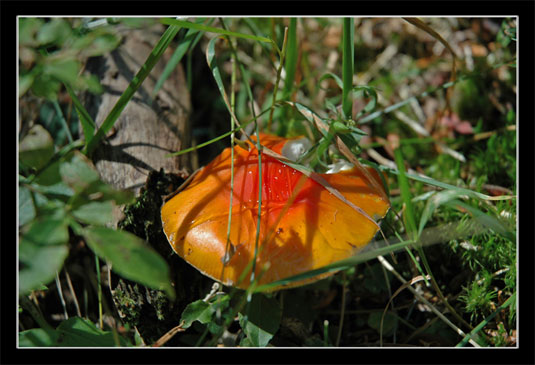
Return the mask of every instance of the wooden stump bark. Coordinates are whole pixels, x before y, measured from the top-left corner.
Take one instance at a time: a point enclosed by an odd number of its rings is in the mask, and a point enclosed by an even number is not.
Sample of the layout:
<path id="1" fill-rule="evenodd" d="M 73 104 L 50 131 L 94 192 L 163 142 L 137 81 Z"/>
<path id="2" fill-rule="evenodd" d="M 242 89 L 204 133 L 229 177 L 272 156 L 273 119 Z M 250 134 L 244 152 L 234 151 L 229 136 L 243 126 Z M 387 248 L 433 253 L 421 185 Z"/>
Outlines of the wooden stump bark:
<path id="1" fill-rule="evenodd" d="M 165 171 L 172 172 L 190 168 L 187 156 L 170 158 L 165 154 L 187 148 L 190 142 L 190 128 L 188 119 L 191 109 L 190 95 L 186 85 L 184 72 L 180 64 L 175 69 L 156 95 L 152 96 L 155 85 L 171 56 L 174 49 L 168 48 L 126 107 L 103 143 L 98 147 L 93 156 L 93 160 L 103 180 L 120 189 L 130 189 L 137 193 L 144 184 L 150 171 L 159 171 L 162 167 Z M 107 56 L 92 60 L 88 65 L 88 69 L 99 78 L 106 91 L 101 95 L 88 95 L 86 102 L 89 111 L 96 123 L 100 126 L 130 82 L 141 68 L 163 32 L 163 27 L 158 25 L 147 29 L 124 29 L 120 31 L 123 38 L 122 44 Z"/>

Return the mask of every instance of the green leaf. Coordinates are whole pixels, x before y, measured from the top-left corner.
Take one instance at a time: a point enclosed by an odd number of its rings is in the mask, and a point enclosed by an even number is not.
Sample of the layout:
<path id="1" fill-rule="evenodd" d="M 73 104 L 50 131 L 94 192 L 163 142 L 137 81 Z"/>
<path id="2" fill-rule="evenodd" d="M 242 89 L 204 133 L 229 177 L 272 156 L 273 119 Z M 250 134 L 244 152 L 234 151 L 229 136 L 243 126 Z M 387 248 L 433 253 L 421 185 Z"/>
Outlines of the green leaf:
<path id="1" fill-rule="evenodd" d="M 19 77 L 19 97 L 23 96 L 31 87 L 33 84 L 35 77 L 34 73 L 28 73 L 22 74 L 22 71 Z"/>
<path id="2" fill-rule="evenodd" d="M 36 42 L 35 37 L 38 31 L 42 28 L 43 20 L 39 18 L 20 18 L 19 23 L 19 44 L 22 46 L 28 46 L 32 47 L 37 45 Z"/>
<path id="3" fill-rule="evenodd" d="M 90 57 L 101 56 L 115 49 L 120 43 L 121 38 L 117 35 L 112 33 L 111 29 L 107 27 L 100 28 L 97 28 L 84 35 L 72 40 L 72 42 L 68 48 L 72 50 L 81 51 L 78 58 L 83 59 Z"/>
<path id="4" fill-rule="evenodd" d="M 60 198 L 45 195 L 37 191 L 35 184 L 32 184 L 33 194 L 33 198 L 35 205 L 37 211 L 41 214 L 47 215 L 51 215 L 52 211 L 60 210 L 62 215 L 65 211 L 65 201 L 69 199 L 64 196 L 60 196 Z"/>
<path id="5" fill-rule="evenodd" d="M 248 307 L 247 317 L 239 312 L 239 321 L 240 325 L 251 342 L 254 347 L 265 347 L 278 330 L 279 329 L 282 312 L 278 302 L 273 298 L 269 298 L 262 294 L 254 294 Z"/>
<path id="6" fill-rule="evenodd" d="M 242 347 L 256 347 L 251 340 L 247 337 L 241 339 L 239 346 Z"/>
<path id="7" fill-rule="evenodd" d="M 66 198 L 70 197 L 74 195 L 74 191 L 62 182 L 58 183 L 51 184 L 49 185 L 45 184 L 43 185 L 35 183 L 32 184 L 32 188 L 37 192 L 41 194 L 48 195 L 53 195 L 60 196 Z M 39 207 L 39 204 L 36 205 Z"/>
<path id="8" fill-rule="evenodd" d="M 89 320 L 78 317 L 71 317 L 60 324 L 56 330 L 45 330 L 40 328 L 36 328 L 25 331 L 19 332 L 19 345 L 22 347 L 111 347 L 119 345 L 122 346 L 132 346 L 127 340 L 118 336 L 114 336 L 113 332 L 100 330 Z"/>
<path id="9" fill-rule="evenodd" d="M 19 332 L 19 347 L 53 347 L 58 339 L 59 335 L 56 331 L 48 331 L 44 329 L 40 328 L 35 328 L 25 331 Z"/>
<path id="10" fill-rule="evenodd" d="M 381 293 L 388 293 L 389 282 L 391 281 L 392 276 L 388 271 L 386 278 L 381 264 L 375 263 L 376 264 L 367 265 L 364 271 L 364 275 L 366 279 L 364 283 L 364 287 L 372 293 L 377 295 Z"/>
<path id="11" fill-rule="evenodd" d="M 84 90 L 86 87 L 88 91 L 94 94 L 98 95 L 103 93 L 104 89 L 104 88 L 100 82 L 100 81 L 96 75 L 84 75 L 79 78 L 83 81 Z"/>
<path id="12" fill-rule="evenodd" d="M 215 56 L 215 44 L 218 40 L 218 38 L 212 38 L 208 44 L 206 52 L 206 56 L 208 64 L 212 72 L 212 74 L 220 92 L 220 93 L 224 98 L 226 94 L 224 86 L 218 64 L 217 65 L 217 60 Z"/>
<path id="13" fill-rule="evenodd" d="M 120 42 L 120 38 L 113 34 L 106 34 L 98 35 L 92 42 L 87 49 L 84 50 L 84 56 L 91 57 L 100 56 L 109 52 L 113 50 L 118 46 Z"/>
<path id="14" fill-rule="evenodd" d="M 41 194 L 47 195 L 47 197 L 54 195 L 62 197 L 69 197 L 74 195 L 74 190 L 62 181 L 62 178 L 60 172 L 60 166 L 63 162 L 62 159 L 58 159 L 47 165 L 43 170 L 39 171 L 31 184 L 32 190 Z"/>
<path id="15" fill-rule="evenodd" d="M 198 321 L 203 324 L 209 323 L 211 321 L 214 311 L 210 304 L 202 300 L 198 300 L 191 303 L 184 309 L 180 320 L 185 322 L 182 326 L 183 329 L 189 328 L 194 321 Z"/>
<path id="16" fill-rule="evenodd" d="M 119 345 L 124 346 L 131 345 L 123 338 L 118 336 L 115 338 L 113 333 L 109 331 L 104 331 L 96 327 L 95 324 L 86 319 L 78 317 L 73 317 L 64 321 L 58 326 L 56 330 L 59 335 L 54 346 L 75 347 L 111 347 Z"/>
<path id="17" fill-rule="evenodd" d="M 61 270 L 64 261 L 68 254 L 68 247 L 65 245 L 42 246 L 23 239 L 19 245 L 19 259 L 20 263 L 19 280 L 19 295 L 25 295 L 31 291 L 39 288 L 43 285 L 49 284 L 54 278 L 57 272 Z"/>
<path id="18" fill-rule="evenodd" d="M 112 264 L 112 270 L 125 278 L 158 290 L 164 290 L 172 300 L 175 295 L 169 279 L 169 269 L 166 261 L 140 238 L 128 232 L 102 227 L 95 226 L 84 229 L 84 235 L 90 248 L 99 256 Z"/>
<path id="19" fill-rule="evenodd" d="M 32 197 L 32 194 L 29 189 L 23 186 L 19 186 L 19 226 L 24 225 L 30 221 L 35 218 L 36 212 Z"/>
<path id="20" fill-rule="evenodd" d="M 119 190 L 114 188 L 110 185 L 100 180 L 96 180 L 90 184 L 84 189 L 76 194 L 69 202 L 70 205 L 73 211 L 77 210 L 81 207 L 91 202 L 98 202 L 100 203 L 108 201 L 111 203 L 113 200 L 117 206 L 118 205 L 133 203 L 135 197 L 132 191 L 124 190 Z M 110 218 L 108 214 L 106 214 L 106 218 L 102 217 L 102 220 Z M 83 208 L 86 209 L 99 209 L 95 206 L 91 208 Z M 106 207 L 102 206 L 103 210 Z"/>
<path id="21" fill-rule="evenodd" d="M 92 183 L 99 180 L 99 175 L 89 159 L 77 150 L 75 150 L 67 156 L 64 161 L 62 161 L 59 167 L 59 171 L 63 181 L 66 184 L 75 191 L 79 192 L 86 188 Z"/>
<path id="22" fill-rule="evenodd" d="M 83 223 L 99 225 L 104 225 L 111 222 L 113 217 L 113 205 L 112 201 L 107 200 L 102 202 L 90 202 L 79 207 L 72 212 L 73 216 Z"/>
<path id="23" fill-rule="evenodd" d="M 388 336 L 392 334 L 396 328 L 398 323 L 398 319 L 397 316 L 390 312 L 387 312 L 384 317 L 382 329 L 383 336 Z M 369 315 L 368 321 L 368 325 L 372 328 L 379 332 L 381 331 L 381 326 L 382 312 L 374 312 Z"/>
<path id="24" fill-rule="evenodd" d="M 506 120 L 507 122 L 512 124 L 513 123 L 516 121 L 516 114 L 514 109 L 509 109 L 506 115 Z"/>
<path id="25" fill-rule="evenodd" d="M 26 136 L 21 140 L 19 147 L 19 159 L 22 164 L 35 169 L 39 169 L 45 166 L 50 160 L 54 154 L 54 143 L 52 138 L 48 132 L 43 126 L 36 124 L 31 128 Z"/>
<path id="26" fill-rule="evenodd" d="M 366 104 L 362 111 L 361 110 L 357 116 L 357 119 L 365 113 L 368 113 L 372 111 L 376 108 L 378 98 L 376 90 L 372 87 L 364 85 L 362 86 L 356 86 L 352 89 L 355 91 L 361 91 L 363 92 L 365 97 L 371 97 L 372 99 L 371 101 Z"/>
<path id="27" fill-rule="evenodd" d="M 32 182 L 38 185 L 49 186 L 57 184 L 62 183 L 61 176 L 59 172 L 59 168 L 60 162 L 59 160 L 55 160 L 48 165 L 43 169 L 41 170 Z"/>
<path id="28" fill-rule="evenodd" d="M 40 45 L 51 44 L 56 44 L 60 45 L 70 36 L 72 31 L 71 27 L 67 21 L 61 18 L 53 18 L 52 20 L 43 24 L 39 31 L 37 35 L 37 40 Z"/>
<path id="29" fill-rule="evenodd" d="M 31 89 L 36 96 L 45 98 L 49 100 L 57 100 L 57 96 L 61 86 L 60 82 L 54 79 L 48 74 L 38 74 L 34 81 Z"/>
<path id="30" fill-rule="evenodd" d="M 43 69 L 43 73 L 49 75 L 54 78 L 64 83 L 72 85 L 76 84 L 78 80 L 78 76 L 80 69 L 80 65 L 78 61 L 71 59 L 57 59 L 45 65 Z"/>
<path id="31" fill-rule="evenodd" d="M 133 203 L 135 198 L 134 193 L 128 190 L 121 190 L 113 188 L 112 186 L 101 181 L 97 181 L 92 184 L 83 192 L 86 194 L 94 194 L 92 193 L 103 194 L 99 201 L 112 200 L 118 205 Z"/>
<path id="32" fill-rule="evenodd" d="M 32 222 L 27 232 L 21 236 L 22 241 L 28 241 L 39 246 L 66 244 L 69 238 L 68 230 L 66 221 L 62 217 L 63 213 L 60 213 L 55 216 L 44 216 Z"/>

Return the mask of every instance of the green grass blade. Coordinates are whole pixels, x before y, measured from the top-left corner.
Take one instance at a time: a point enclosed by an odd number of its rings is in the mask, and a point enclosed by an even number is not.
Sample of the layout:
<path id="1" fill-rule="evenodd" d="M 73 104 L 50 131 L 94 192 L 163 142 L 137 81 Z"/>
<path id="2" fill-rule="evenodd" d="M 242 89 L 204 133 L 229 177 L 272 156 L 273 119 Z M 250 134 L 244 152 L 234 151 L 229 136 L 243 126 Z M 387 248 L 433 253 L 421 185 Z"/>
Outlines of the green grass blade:
<path id="1" fill-rule="evenodd" d="M 417 229 L 414 209 L 408 181 L 408 176 L 406 175 L 402 153 L 399 147 L 394 150 L 395 159 L 398 170 L 398 179 L 402 198 L 405 204 L 405 208 L 404 215 L 407 233 L 416 242 L 420 240 L 419 233 Z M 454 316 L 461 322 L 469 326 L 455 311 L 453 307 L 448 303 L 438 285 L 433 274 L 424 252 L 422 245 L 419 244 L 415 246 L 420 256 L 426 272 L 430 275 L 432 284 L 439 297 Z"/>
<path id="2" fill-rule="evenodd" d="M 100 268 L 99 259 L 96 253 L 94 254 L 96 270 L 97 286 L 98 301 L 99 327 L 101 329 L 103 329 L 103 320 L 102 299 L 102 293 L 101 276 L 101 272 Z"/>
<path id="3" fill-rule="evenodd" d="M 186 28 L 191 29 L 195 29 L 201 31 L 213 33 L 230 36 L 263 42 L 267 42 L 274 43 L 270 38 L 259 36 L 252 35 L 230 31 L 223 29 L 190 22 L 176 19 L 168 18 L 161 19 L 161 23 L 168 25 L 172 25 Z"/>
<path id="4" fill-rule="evenodd" d="M 426 223 L 431 217 L 433 213 L 439 206 L 459 197 L 465 195 L 462 191 L 456 190 L 445 190 L 438 192 L 432 192 L 433 194 L 427 201 L 421 216 L 419 225 L 418 234 L 420 235 L 424 228 Z"/>
<path id="5" fill-rule="evenodd" d="M 264 110 L 256 116 L 247 121 L 240 123 L 241 125 L 210 140 L 195 146 L 175 152 L 167 154 L 166 157 L 174 157 L 194 151 L 207 146 L 211 144 L 227 137 L 232 134 L 237 132 L 251 123 L 254 123 L 260 117 L 270 112 L 270 108 Z"/>
<path id="6" fill-rule="evenodd" d="M 465 203 L 458 200 L 451 200 L 446 203 L 446 205 L 455 208 L 461 208 L 467 211 L 476 219 L 483 225 L 491 229 L 495 232 L 503 236 L 508 239 L 512 242 L 516 242 L 516 235 L 514 231 L 509 230 L 496 218 L 490 215 L 486 214 L 480 210 L 470 205 Z"/>
<path id="7" fill-rule="evenodd" d="M 379 256 L 383 256 L 386 254 L 400 250 L 414 243 L 411 239 L 407 241 L 404 241 L 374 250 L 359 254 L 348 259 L 342 260 L 332 264 L 300 274 L 296 275 L 270 283 L 258 286 L 255 288 L 255 292 L 262 291 L 267 291 L 281 285 L 287 285 L 295 282 L 312 278 L 322 274 L 343 270 L 354 266 L 360 263 L 368 261 Z"/>
<path id="8" fill-rule="evenodd" d="M 225 259 L 230 251 L 231 242 L 230 238 L 232 223 L 233 200 L 234 196 L 235 163 L 234 157 L 235 135 L 233 131 L 230 136 L 231 162 L 231 176 L 230 185 L 229 208 L 227 227 L 226 243 L 225 252 Z M 234 53 L 232 57 L 231 90 L 230 107 L 235 113 L 236 107 L 236 87 L 237 69 L 236 62 L 237 64 L 236 54 Z M 230 118 L 230 129 L 233 130 L 235 129 L 235 122 L 232 116 Z M 221 279 L 223 278 L 224 268 L 221 274 Z M 224 24 L 223 20 L 222 22 L 223 26 Z"/>
<path id="9" fill-rule="evenodd" d="M 412 199 L 412 194 L 410 191 L 409 180 L 406 174 L 403 156 L 401 149 L 399 146 L 394 151 L 395 161 L 399 172 L 398 177 L 398 181 L 401 193 L 401 196 L 405 206 L 403 214 L 404 218 L 405 226 L 408 235 L 416 242 L 419 240 L 421 232 L 417 230 L 416 221 L 416 217 Z M 428 267 L 426 258 L 421 245 L 417 245 L 416 248 L 428 274 L 432 277 L 432 274 Z M 424 278 L 426 277 L 425 273 L 421 271 L 421 268 L 419 267 L 420 272 Z M 411 253 L 411 257 L 416 265 L 417 261 Z M 406 250 L 410 253 L 409 249 Z"/>
<path id="10" fill-rule="evenodd" d="M 180 43 L 174 52 L 169 61 L 166 65 L 164 69 L 153 90 L 152 94 L 153 98 L 161 88 L 166 80 L 170 77 L 169 76 L 179 63 L 188 50 L 193 49 L 199 41 L 204 33 L 196 29 L 189 29 L 184 38 Z M 210 24 L 215 20 L 211 18 L 207 24 Z M 199 18 L 198 22 L 204 21 L 204 18 Z"/>
<path id="11" fill-rule="evenodd" d="M 290 20 L 288 34 L 288 42 L 286 52 L 285 68 L 286 74 L 283 90 L 283 98 L 284 100 L 288 99 L 291 95 L 295 79 L 295 75 L 297 67 L 298 52 L 297 39 L 297 18 L 291 18 Z"/>
<path id="12" fill-rule="evenodd" d="M 219 68 L 215 55 L 215 44 L 219 37 L 214 37 L 209 43 L 207 48 L 206 55 L 207 61 L 217 85 L 221 95 L 230 114 L 233 119 L 235 116 L 232 109 L 225 90 L 224 85 Z M 253 282 L 254 278 L 256 259 L 253 258 L 252 263 L 251 282 Z M 258 240 L 259 236 L 257 232 L 255 242 L 255 258 L 257 254 Z M 261 167 L 259 167 L 260 190 L 262 186 L 261 183 Z M 242 274 L 239 281 L 240 281 L 244 275 L 249 270 L 245 270 Z M 261 164 L 261 158 L 259 153 L 259 164 Z M 258 216 L 259 220 L 261 218 L 260 211 L 259 211 Z M 261 209 L 261 202 L 259 202 L 259 210 Z M 258 232 L 260 225 L 258 222 L 257 227 Z M 235 120 L 236 124 L 241 124 L 236 120 Z M 261 200 L 261 193 L 259 198 Z M 256 143 L 259 143 L 258 139 Z"/>
<path id="13" fill-rule="evenodd" d="M 53 100 L 52 103 L 56 112 L 57 115 L 66 133 L 69 143 L 73 143 L 73 138 L 70 130 L 64 117 L 63 113 L 59 104 L 57 100 Z"/>
<path id="14" fill-rule="evenodd" d="M 174 157 L 182 155 L 199 149 L 207 146 L 218 141 L 227 137 L 240 130 L 241 128 L 242 127 L 237 127 L 233 129 L 208 141 L 192 147 L 175 152 L 167 154 L 166 157 Z"/>
<path id="15" fill-rule="evenodd" d="M 282 48 L 282 52 L 280 52 L 280 63 L 277 69 L 276 79 L 273 92 L 271 108 L 270 113 L 268 120 L 267 126 L 267 130 L 270 131 L 276 102 L 276 97 L 278 92 L 278 88 L 281 74 L 287 49 L 288 29 L 289 28 L 285 28 L 283 44 Z M 284 126 L 284 123 L 281 123 L 280 126 Z M 279 131 L 280 134 L 283 131 Z"/>
<path id="16" fill-rule="evenodd" d="M 462 75 L 454 81 L 449 81 L 443 84 L 436 87 L 431 88 L 417 95 L 409 97 L 408 98 L 397 103 L 387 107 L 382 110 L 377 111 L 358 120 L 360 125 L 361 124 L 369 122 L 376 118 L 394 111 L 410 103 L 411 101 L 416 100 L 416 101 L 420 98 L 428 96 L 442 89 L 447 89 L 462 81 L 472 78 L 477 75 Z"/>
<path id="17" fill-rule="evenodd" d="M 404 174 L 410 179 L 422 182 L 428 185 L 439 187 L 444 189 L 455 190 L 463 193 L 471 197 L 484 200 L 506 200 L 511 199 L 516 197 L 504 195 L 500 196 L 491 196 L 468 189 L 448 184 L 428 177 L 408 173 Z M 386 172 L 396 175 L 401 173 L 397 170 L 383 165 L 379 165 L 379 170 Z"/>
<path id="18" fill-rule="evenodd" d="M 73 102 L 73 104 L 80 120 L 85 140 L 88 141 L 93 137 L 96 126 L 95 122 L 93 120 L 89 114 L 76 95 L 74 91 L 70 85 L 64 84 Z"/>
<path id="19" fill-rule="evenodd" d="M 94 150 L 99 142 L 103 139 L 106 134 L 113 126 L 128 103 L 132 98 L 145 79 L 150 73 L 153 68 L 176 35 L 180 28 L 177 26 L 170 26 L 164 33 L 148 57 L 144 64 L 132 80 L 104 121 L 93 137 L 88 143 L 84 151 L 85 154 L 90 155 Z"/>
<path id="20" fill-rule="evenodd" d="M 227 102 L 225 90 L 220 71 L 215 56 L 215 43 L 218 39 L 218 37 L 214 37 L 208 44 L 206 52 L 207 61 L 210 69 L 218 87 L 218 89 L 223 98 L 226 102 L 227 108 L 231 107 Z"/>
<path id="21" fill-rule="evenodd" d="M 276 67 L 271 57 L 271 53 L 272 49 L 269 47 L 272 47 L 264 42 L 260 42 L 259 44 L 262 48 L 263 56 L 269 63 L 274 70 Z M 241 19 L 240 19 L 250 30 L 253 34 L 260 34 L 261 32 L 255 21 L 259 19 L 249 18 L 243 18 Z"/>
<path id="22" fill-rule="evenodd" d="M 412 195 L 410 189 L 408 178 L 406 174 L 403 157 L 402 153 L 399 147 L 394 150 L 395 160 L 399 172 L 398 177 L 398 181 L 400 189 L 402 199 L 405 205 L 404 215 L 407 233 L 416 241 L 417 239 L 417 232 L 415 215 L 414 208 L 412 202 Z"/>
<path id="23" fill-rule="evenodd" d="M 332 78 L 340 89 L 343 90 L 343 82 L 341 78 L 337 75 L 331 72 L 326 72 L 326 73 L 322 75 L 320 79 L 318 80 L 318 84 L 319 84 L 324 80 L 330 78 Z"/>
<path id="24" fill-rule="evenodd" d="M 281 285 L 287 285 L 297 281 L 308 279 L 324 273 L 333 272 L 346 269 L 375 258 L 399 251 L 415 245 L 415 242 L 406 236 L 401 240 L 395 237 L 391 237 L 385 240 L 376 241 L 369 244 L 360 252 L 354 256 L 317 269 L 312 270 L 267 284 L 260 285 L 255 288 L 255 291 L 267 291 Z M 426 228 L 416 244 L 420 248 L 427 247 L 434 244 L 448 242 L 454 239 L 460 239 L 482 233 L 489 230 L 474 219 L 469 221 L 463 221 L 447 223 L 441 226 Z"/>
<path id="25" fill-rule="evenodd" d="M 345 118 L 350 119 L 352 118 L 352 92 L 353 76 L 354 54 L 354 20 L 351 18 L 343 18 L 343 55 L 342 66 L 343 70 L 342 77 L 343 82 L 342 99 L 342 110 Z"/>

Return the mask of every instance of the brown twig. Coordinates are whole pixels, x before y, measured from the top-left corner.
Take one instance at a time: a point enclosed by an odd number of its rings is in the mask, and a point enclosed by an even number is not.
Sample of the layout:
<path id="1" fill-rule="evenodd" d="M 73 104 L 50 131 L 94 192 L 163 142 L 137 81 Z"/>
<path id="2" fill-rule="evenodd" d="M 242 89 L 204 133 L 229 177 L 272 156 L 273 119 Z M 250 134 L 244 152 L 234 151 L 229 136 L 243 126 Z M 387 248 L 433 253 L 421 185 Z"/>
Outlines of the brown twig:
<path id="1" fill-rule="evenodd" d="M 186 330 L 181 327 L 184 325 L 185 321 L 182 321 L 179 325 L 173 328 L 165 334 L 152 345 L 152 347 L 161 347 L 179 332 L 183 332 Z"/>
<path id="2" fill-rule="evenodd" d="M 71 295 L 73 296 L 74 303 L 77 311 L 77 315 L 80 317 L 82 317 L 81 312 L 75 291 L 74 290 L 70 276 L 66 268 L 65 269 L 65 274 Z"/>

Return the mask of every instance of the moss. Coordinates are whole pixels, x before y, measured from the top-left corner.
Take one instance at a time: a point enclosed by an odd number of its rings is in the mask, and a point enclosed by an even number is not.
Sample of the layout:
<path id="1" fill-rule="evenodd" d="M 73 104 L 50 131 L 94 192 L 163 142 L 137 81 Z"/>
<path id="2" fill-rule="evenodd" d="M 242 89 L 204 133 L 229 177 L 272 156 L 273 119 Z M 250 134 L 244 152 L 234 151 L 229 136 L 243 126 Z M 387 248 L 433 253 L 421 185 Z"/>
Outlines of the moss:
<path id="1" fill-rule="evenodd" d="M 144 187 L 134 203 L 124 208 L 125 218 L 117 225 L 122 229 L 130 232 L 143 239 L 163 257 L 169 264 L 171 279 L 176 291 L 176 301 L 171 301 L 164 292 L 148 288 L 136 283 L 117 277 L 112 278 L 113 299 L 117 309 L 124 323 L 136 328 L 147 345 L 153 343 L 168 331 L 179 324 L 182 312 L 187 304 L 198 299 L 209 291 L 212 281 L 202 275 L 173 252 L 163 232 L 161 223 L 160 210 L 163 203 L 163 197 L 174 191 L 184 180 L 176 175 L 158 171 L 150 174 Z M 170 346 L 176 346 L 180 344 L 178 338 L 174 338 L 165 345 Z"/>
<path id="2" fill-rule="evenodd" d="M 131 294 L 123 290 L 121 286 L 117 286 L 113 293 L 113 299 L 117 309 L 121 317 L 127 323 L 133 325 L 137 325 L 139 320 L 140 315 L 139 308 L 140 310 L 139 301 L 135 299 Z"/>

